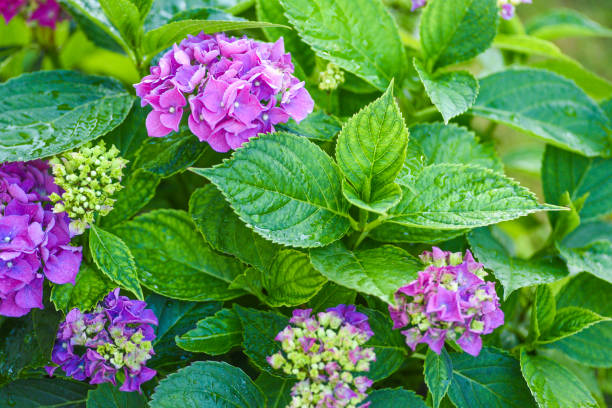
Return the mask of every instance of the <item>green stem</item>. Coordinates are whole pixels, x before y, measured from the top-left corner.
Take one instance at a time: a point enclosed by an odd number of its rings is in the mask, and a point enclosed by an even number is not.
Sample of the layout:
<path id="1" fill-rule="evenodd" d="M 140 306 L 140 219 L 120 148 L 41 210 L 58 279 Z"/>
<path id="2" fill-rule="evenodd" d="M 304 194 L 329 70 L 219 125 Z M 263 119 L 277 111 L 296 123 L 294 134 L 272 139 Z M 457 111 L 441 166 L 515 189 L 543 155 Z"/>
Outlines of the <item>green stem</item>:
<path id="1" fill-rule="evenodd" d="M 419 353 L 413 352 L 410 356 L 410 357 L 422 360 L 424 360 L 426 359 L 426 355 Z"/>
<path id="2" fill-rule="evenodd" d="M 436 107 L 433 105 L 418 111 L 413 114 L 411 118 L 411 123 L 424 122 L 432 121 L 440 118 L 440 114 Z"/>
<path id="3" fill-rule="evenodd" d="M 373 221 L 365 225 L 355 243 L 352 247 L 354 251 L 363 241 L 368 236 L 371 231 L 383 223 L 387 218 L 386 216 L 380 216 L 380 217 Z"/>

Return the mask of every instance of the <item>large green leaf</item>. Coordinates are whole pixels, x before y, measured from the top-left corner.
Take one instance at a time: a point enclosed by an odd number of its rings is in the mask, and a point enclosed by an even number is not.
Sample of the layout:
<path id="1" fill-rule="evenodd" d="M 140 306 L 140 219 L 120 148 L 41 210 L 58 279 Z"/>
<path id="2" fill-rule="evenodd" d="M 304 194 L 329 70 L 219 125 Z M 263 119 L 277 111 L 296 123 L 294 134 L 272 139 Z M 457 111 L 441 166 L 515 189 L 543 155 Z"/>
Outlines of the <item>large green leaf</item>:
<path id="1" fill-rule="evenodd" d="M 487 269 L 491 270 L 503 286 L 505 300 L 514 291 L 523 287 L 553 282 L 564 278 L 568 273 L 563 263 L 555 259 L 525 260 L 511 256 L 494 236 L 488 228 L 475 229 L 469 234 L 468 239 L 475 256 Z"/>
<path id="2" fill-rule="evenodd" d="M 288 306 L 296 306 L 306 302 L 312 298 L 328 280 L 311 265 L 308 255 L 299 251 L 291 249 L 286 249 L 278 252 L 269 269 L 262 274 L 262 286 L 267 293 L 266 302 L 273 307 Z"/>
<path id="3" fill-rule="evenodd" d="M 150 402 L 150 408 L 265 408 L 265 397 L 261 391 L 243 371 L 224 362 L 208 361 L 199 361 L 169 376 L 160 382 L 155 391 Z"/>
<path id="4" fill-rule="evenodd" d="M 452 363 L 450 357 L 444 347 L 439 355 L 431 350 L 431 349 L 427 351 L 424 368 L 424 373 L 425 381 L 432 396 L 432 400 L 433 408 L 438 408 L 442 400 L 446 394 L 451 382 L 453 373 Z"/>
<path id="5" fill-rule="evenodd" d="M 565 56 L 561 50 L 553 43 L 533 36 L 517 34 L 512 35 L 498 34 L 493 42 L 493 46 L 502 50 L 511 51 L 518 53 L 530 55 L 536 55 L 545 57 L 549 57 L 557 59 L 570 59 L 569 57 Z"/>
<path id="6" fill-rule="evenodd" d="M 300 36 L 319 56 L 362 78 L 382 91 L 386 89 L 393 78 L 400 79 L 404 73 L 405 55 L 396 24 L 379 0 L 280 0 L 286 12 L 285 14 Z"/>
<path id="7" fill-rule="evenodd" d="M 190 216 L 186 212 L 177 210 L 157 210 L 138 217 L 118 227 L 115 231 L 127 244 L 131 250 L 139 270 L 139 277 L 142 284 L 153 291 L 172 298 L 196 301 L 230 299 L 238 296 L 243 292 L 228 289 L 229 283 L 242 272 L 242 265 L 236 259 L 216 253 L 204 240 L 197 230 Z"/>
<path id="8" fill-rule="evenodd" d="M 236 312 L 232 309 L 222 309 L 213 316 L 210 316 L 197 322 L 196 328 L 176 337 L 176 344 L 183 349 L 193 352 L 200 352 L 212 355 L 219 355 L 227 353 L 230 349 L 241 344 L 243 332 L 242 326 L 239 318 Z"/>
<path id="9" fill-rule="evenodd" d="M 336 156 L 338 164 L 348 183 L 343 184 L 344 194 L 351 203 L 367 210 L 383 213 L 399 201 L 401 193 L 399 186 L 393 183 L 403 164 L 409 139 L 408 132 L 399 108 L 393 97 L 393 81 L 387 90 L 381 97 L 364 108 L 347 121 L 339 135 L 336 150 Z"/>
<path id="10" fill-rule="evenodd" d="M 453 378 L 448 392 L 451 400 L 458 408 L 488 407 L 507 408 L 505 407 L 526 408 L 536 407 L 535 403 L 527 386 L 521 375 L 520 365 L 518 361 L 505 352 L 492 348 L 484 347 L 477 358 L 464 353 L 450 353 L 453 369 Z"/>
<path id="11" fill-rule="evenodd" d="M 600 322 L 611 319 L 602 316 L 592 311 L 578 307 L 573 306 L 569 306 L 556 311 L 554 321 L 548 330 L 543 332 L 539 341 L 541 343 L 547 343 L 557 341 L 576 334 Z"/>
<path id="12" fill-rule="evenodd" d="M 420 61 L 415 58 L 413 62 L 419 76 L 431 101 L 442 115 L 446 124 L 453 118 L 466 112 L 474 103 L 478 94 L 479 86 L 477 79 L 467 71 L 456 71 L 434 75 L 429 74 L 425 69 Z"/>
<path id="13" fill-rule="evenodd" d="M 83 262 L 77 275 L 75 281 L 75 285 L 68 283 L 61 285 L 54 285 L 51 294 L 51 299 L 58 310 L 67 311 L 76 308 L 85 311 L 93 309 L 98 301 L 102 300 L 115 286 L 103 273 L 94 266 Z"/>
<path id="14" fill-rule="evenodd" d="M 568 9 L 560 9 L 556 8 L 545 14 L 539 15 L 528 22 L 526 28 L 528 33 L 541 38 L 550 39 L 555 39 L 565 37 L 612 37 L 612 30 L 605 27 L 574 10 Z"/>
<path id="15" fill-rule="evenodd" d="M 356 291 L 352 290 L 340 285 L 338 285 L 332 282 L 328 282 L 307 304 L 307 307 L 312 309 L 315 313 L 324 311 L 340 304 L 354 304 L 356 297 Z"/>
<path id="16" fill-rule="evenodd" d="M 66 381 L 68 380 L 44 378 L 45 379 L 20 379 L 6 385 L 0 389 L 0 406 L 10 408 L 10 407 L 21 408 L 84 408 L 87 400 L 87 393 L 92 387 L 82 382 Z"/>
<path id="17" fill-rule="evenodd" d="M 414 227 L 453 230 L 478 227 L 516 218 L 538 211 L 559 209 L 560 207 L 538 204 L 533 194 L 514 181 L 494 171 L 473 165 L 441 164 L 434 164 L 423 169 L 410 186 L 402 186 L 403 195 L 399 204 L 388 212 L 388 222 Z"/>
<path id="18" fill-rule="evenodd" d="M 464 234 L 469 230 L 446 230 L 426 229 L 391 223 L 385 223 L 374 229 L 368 236 L 368 237 L 381 242 L 390 243 L 417 243 L 434 244 L 452 239 Z"/>
<path id="19" fill-rule="evenodd" d="M 364 403 L 371 402 L 370 408 L 386 408 L 390 407 L 405 408 L 427 408 L 427 406 L 420 396 L 413 391 L 406 390 L 401 388 L 395 388 L 393 389 L 387 388 L 372 391 Z"/>
<path id="20" fill-rule="evenodd" d="M 579 248 L 570 248 L 558 243 L 557 247 L 567 263 L 570 273 L 575 274 L 582 272 L 588 272 L 600 278 L 612 283 L 612 240 L 598 240 Z"/>
<path id="21" fill-rule="evenodd" d="M 428 67 L 432 68 L 436 66 L 440 67 L 458 63 L 474 57 L 489 47 L 495 36 L 498 22 L 498 8 L 495 0 L 455 0 L 451 2 L 444 0 L 430 0 L 424 10 L 420 24 L 420 31 L 421 45 L 428 62 Z"/>
<path id="22" fill-rule="evenodd" d="M 523 349 L 521 352 L 521 367 L 523 375 L 540 408 L 595 408 L 599 406 L 590 393 L 585 385 L 570 371 L 556 362 L 544 356 L 536 356 L 530 355 Z"/>
<path id="23" fill-rule="evenodd" d="M 133 50 L 137 50 L 140 46 L 143 32 L 140 16 L 140 12 L 137 6 L 131 0 L 98 0 L 106 16 L 112 24 L 119 32 L 124 42 L 130 45 Z"/>
<path id="24" fill-rule="evenodd" d="M 118 81 L 110 78 L 83 75 L 74 71 L 41 71 L 16 77 L 0 85 L 0 126 L 3 130 L 0 140 L 0 162 L 11 161 L 25 161 L 52 155 L 74 148 L 109 132 L 122 122 L 132 106 L 133 99 Z"/>
<path id="25" fill-rule="evenodd" d="M 547 202 L 559 204 L 564 193 L 569 192 L 571 201 L 575 201 L 587 194 L 586 200 L 580 213 L 580 219 L 584 221 L 612 213 L 612 183 L 609 183 L 609 178 L 612 173 L 612 159 L 594 158 L 588 158 L 581 155 L 557 148 L 549 145 L 546 149 L 543 161 L 542 172 L 543 189 Z"/>
<path id="26" fill-rule="evenodd" d="M 315 111 L 309 115 L 298 124 L 291 118 L 288 123 L 275 125 L 275 130 L 292 133 L 315 140 L 322 141 L 332 141 L 341 130 L 341 124 L 339 120 L 332 116 L 328 115 L 322 111 Z"/>
<path id="27" fill-rule="evenodd" d="M 291 389 L 296 382 L 296 380 L 275 377 L 263 371 L 258 377 L 255 383 L 262 391 L 267 398 L 267 403 L 266 408 L 285 408 L 291 404 Z"/>
<path id="28" fill-rule="evenodd" d="M 117 236 L 98 227 L 92 224 L 89 236 L 89 245 L 92 258 L 95 263 L 102 272 L 115 283 L 135 294 L 137 298 L 142 300 L 144 297 L 139 282 L 138 270 L 132 254 L 129 247 Z"/>
<path id="29" fill-rule="evenodd" d="M 142 395 L 135 392 L 125 392 L 119 391 L 118 387 L 106 382 L 105 384 L 99 384 L 96 389 L 88 391 L 86 408 L 146 408 L 147 399 Z"/>
<path id="30" fill-rule="evenodd" d="M 326 245 L 341 238 L 347 231 L 350 225 L 347 216 L 348 204 L 342 195 L 340 170 L 327 154 L 305 138 L 285 133 L 265 134 L 252 140 L 242 148 L 234 152 L 233 157 L 222 164 L 209 169 L 194 169 L 193 171 L 210 179 L 222 192 L 241 219 L 252 226 L 254 230 L 265 238 L 281 244 L 302 247 L 313 247 Z"/>
<path id="31" fill-rule="evenodd" d="M 139 103 L 135 103 L 125 119 L 120 125 L 103 137 L 103 140 L 109 145 L 114 145 L 119 149 L 121 157 L 132 162 L 137 152 L 145 141 L 150 140 L 147 132 L 146 123 L 147 112 L 150 108 L 141 107 Z"/>
<path id="32" fill-rule="evenodd" d="M 535 292 L 535 300 L 532 306 L 530 328 L 530 340 L 537 341 L 541 334 L 550 330 L 555 321 L 556 311 L 556 304 L 554 295 L 551 289 L 548 285 L 538 285 Z"/>
<path id="33" fill-rule="evenodd" d="M 360 292 L 375 296 L 390 304 L 394 304 L 393 295 L 398 288 L 416 279 L 418 271 L 423 269 L 423 265 L 418 260 L 402 249 L 391 245 L 385 245 L 378 248 L 361 250 L 351 252 L 341 243 L 335 243 L 327 247 L 310 250 L 311 261 L 315 268 L 332 281 L 338 284 Z"/>
<path id="34" fill-rule="evenodd" d="M 475 115 L 499 122 L 542 139 L 549 143 L 589 156 L 608 155 L 612 152 L 606 129 L 611 125 L 599 107 L 579 88 L 571 81 L 551 72 L 535 69 L 510 69 L 486 77 L 480 80 L 480 93 L 471 111 Z"/>
<path id="35" fill-rule="evenodd" d="M 196 225 L 206 240 L 214 249 L 237 257 L 242 261 L 266 272 L 279 249 L 277 245 L 263 238 L 245 225 L 234 212 L 221 193 L 214 185 L 209 184 L 195 191 L 192 195 L 189 202 L 189 211 Z"/>

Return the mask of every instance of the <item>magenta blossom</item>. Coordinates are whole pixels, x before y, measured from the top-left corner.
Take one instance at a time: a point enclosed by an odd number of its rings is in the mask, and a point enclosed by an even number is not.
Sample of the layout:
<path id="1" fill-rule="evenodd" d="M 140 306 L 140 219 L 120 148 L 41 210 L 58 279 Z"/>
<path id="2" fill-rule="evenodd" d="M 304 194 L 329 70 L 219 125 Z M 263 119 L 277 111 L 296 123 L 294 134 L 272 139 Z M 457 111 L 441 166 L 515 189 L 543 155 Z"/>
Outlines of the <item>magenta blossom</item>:
<path id="1" fill-rule="evenodd" d="M 43 308 L 42 295 L 44 277 L 55 284 L 74 283 L 80 267 L 82 257 L 81 248 L 69 246 L 72 236 L 68 227 L 70 220 L 64 212 L 54 213 L 48 195 L 61 192 L 49 172 L 49 165 L 45 162 L 37 160 L 28 162 L 7 163 L 0 165 L 0 315 L 15 317 L 23 316 L 33 308 Z"/>
<path id="2" fill-rule="evenodd" d="M 37 21 L 38 25 L 55 29 L 56 23 L 62 19 L 60 4 L 55 0 L 0 0 L 0 12 L 3 16 L 6 24 L 14 17 L 23 10 L 30 14 L 27 15 L 27 22 Z"/>
<path id="3" fill-rule="evenodd" d="M 57 365 L 45 367 L 50 376 L 60 366 L 66 375 L 80 381 L 88 379 L 90 384 L 96 384 L 108 382 L 116 385 L 118 372 L 122 372 L 124 380 L 119 390 L 128 392 L 141 391 L 141 384 L 150 380 L 156 375 L 156 371 L 145 366 L 154 353 L 152 343 L 156 336 L 152 325 L 158 325 L 157 318 L 151 309 L 147 309 L 145 301 L 131 300 L 124 296 L 120 296 L 118 287 L 110 293 L 91 313 L 83 313 L 76 308 L 70 311 L 58 329 L 57 338 L 52 354 L 52 362 Z"/>
<path id="4" fill-rule="evenodd" d="M 520 4 L 524 3 L 531 4 L 533 0 L 498 0 L 497 2 L 500 9 L 500 14 L 503 19 L 508 20 L 513 18 L 515 14 L 515 7 Z M 411 11 L 415 11 L 419 8 L 423 7 L 427 4 L 427 0 L 412 0 L 412 4 Z"/>
<path id="5" fill-rule="evenodd" d="M 419 272 L 417 279 L 398 289 L 395 295 L 396 306 L 389 306 L 389 312 L 394 324 L 394 329 L 404 329 L 401 333 L 405 336 L 407 344 L 413 351 L 419 343 L 426 343 L 434 351 L 439 354 L 447 339 L 454 340 L 466 352 L 474 356 L 478 355 L 482 347 L 481 335 L 489 334 L 504 323 L 504 315 L 500 308 L 499 299 L 495 291 L 495 283 L 482 280 L 486 274 L 482 264 L 476 262 L 468 249 L 463 260 L 461 254 L 446 252 L 434 247 L 432 252 L 425 252 L 420 256 L 424 262 L 429 264 L 424 271 Z"/>
<path id="6" fill-rule="evenodd" d="M 224 152 L 241 147 L 245 142 L 261 133 L 274 132 L 275 124 L 287 122 L 291 118 L 299 122 L 312 112 L 314 102 L 300 81 L 293 75 L 294 69 L 290 54 L 285 53 L 282 37 L 274 44 L 255 41 L 247 38 L 228 37 L 223 33 L 212 36 L 202 33 L 196 36 L 190 36 L 167 52 L 142 80 L 134 86 L 143 106 L 148 105 L 152 107 L 146 122 L 148 133 L 150 137 L 162 137 L 179 130 L 185 107 L 189 108 L 187 124 L 200 141 L 207 141 L 215 151 Z"/>

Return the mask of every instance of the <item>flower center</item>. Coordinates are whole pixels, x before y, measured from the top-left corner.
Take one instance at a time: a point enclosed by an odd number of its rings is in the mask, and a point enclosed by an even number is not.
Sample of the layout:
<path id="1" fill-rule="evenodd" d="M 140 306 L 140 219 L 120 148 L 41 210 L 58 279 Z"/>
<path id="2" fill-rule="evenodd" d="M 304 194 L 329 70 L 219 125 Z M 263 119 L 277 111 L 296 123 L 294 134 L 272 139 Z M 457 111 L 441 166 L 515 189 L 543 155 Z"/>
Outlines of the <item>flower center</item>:
<path id="1" fill-rule="evenodd" d="M 238 102 L 235 102 L 234 105 L 235 108 L 238 108 L 240 106 Z"/>
<path id="2" fill-rule="evenodd" d="M 175 107 L 171 106 L 169 109 L 169 113 L 175 113 L 176 110 Z"/>
<path id="3" fill-rule="evenodd" d="M 269 115 L 267 114 L 263 114 L 262 117 L 263 120 L 266 121 L 269 119 Z"/>
<path id="4" fill-rule="evenodd" d="M 4 239 L 4 242 L 9 243 L 10 243 L 12 238 L 10 236 L 6 236 Z"/>
<path id="5" fill-rule="evenodd" d="M 12 268 L 13 267 L 13 263 L 10 261 L 6 263 L 6 265 L 8 268 Z"/>

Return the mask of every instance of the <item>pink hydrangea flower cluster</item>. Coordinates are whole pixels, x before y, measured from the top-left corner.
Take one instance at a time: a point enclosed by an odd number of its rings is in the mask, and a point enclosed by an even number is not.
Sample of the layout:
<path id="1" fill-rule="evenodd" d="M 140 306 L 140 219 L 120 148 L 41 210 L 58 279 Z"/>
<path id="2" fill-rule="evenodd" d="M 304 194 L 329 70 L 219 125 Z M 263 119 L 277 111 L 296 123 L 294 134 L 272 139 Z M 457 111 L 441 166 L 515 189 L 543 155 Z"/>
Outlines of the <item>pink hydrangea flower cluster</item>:
<path id="1" fill-rule="evenodd" d="M 158 320 L 153 311 L 146 308 L 146 302 L 130 299 L 124 296 L 119 296 L 120 289 L 116 288 L 90 313 L 83 313 L 78 309 L 71 310 L 60 325 L 52 354 L 52 362 L 58 365 L 46 367 L 48 374 L 52 376 L 59 365 L 66 375 L 80 381 L 90 379 L 89 384 L 98 384 L 108 382 L 116 386 L 118 373 L 121 369 L 124 379 L 119 390 L 128 392 L 141 391 L 141 384 L 152 379 L 156 375 L 156 371 L 145 366 L 154 353 L 152 343 L 156 336 L 152 325 L 158 325 Z"/>
<path id="2" fill-rule="evenodd" d="M 533 0 L 498 0 L 498 5 L 500 8 L 500 14 L 502 18 L 508 20 L 514 17 L 515 13 L 515 7 L 520 4 L 524 3 L 531 4 Z M 427 0 L 412 0 L 411 12 L 426 5 Z"/>
<path id="3" fill-rule="evenodd" d="M 0 0 L 0 13 L 4 18 L 6 24 L 8 24 L 12 18 L 22 11 L 25 11 L 28 17 L 27 21 L 36 21 L 41 26 L 49 27 L 54 29 L 57 22 L 61 20 L 61 9 L 59 3 L 55 0 Z"/>
<path id="4" fill-rule="evenodd" d="M 49 194 L 61 192 L 49 172 L 49 166 L 45 161 L 7 163 L 0 165 L 0 315 L 15 317 L 23 316 L 33 308 L 43 308 L 42 295 L 44 277 L 56 284 L 74 283 L 82 261 L 82 248 L 69 245 L 72 237 L 69 227 L 70 220 L 65 213 L 54 213 L 49 198 Z"/>
<path id="5" fill-rule="evenodd" d="M 371 362 L 376 360 L 374 349 L 362 347 L 373 335 L 369 325 L 367 316 L 356 311 L 355 305 L 339 305 L 313 317 L 311 309 L 295 310 L 288 326 L 276 336 L 275 340 L 282 343 L 282 350 L 266 359 L 274 369 L 282 369 L 287 375 L 295 375 L 299 381 L 292 389 L 292 400 L 288 408 L 321 408 L 352 407 L 367 408 L 371 403 L 360 404 L 367 396 L 366 392 L 372 384 L 371 380 L 365 376 L 355 374 L 369 371 Z"/>
<path id="6" fill-rule="evenodd" d="M 214 150 L 224 152 L 237 148 L 260 133 L 273 132 L 275 124 L 287 122 L 291 117 L 299 122 L 312 112 L 314 102 L 300 81 L 293 75 L 294 69 L 290 54 L 285 52 L 282 38 L 275 43 L 258 42 L 247 38 L 228 37 L 223 33 L 212 36 L 202 33 L 196 36 L 190 36 L 167 52 L 160 60 L 158 65 L 150 68 L 151 73 L 134 86 L 143 106 L 150 105 L 153 109 L 147 117 L 146 126 L 150 137 L 163 137 L 178 129 L 188 103 L 189 109 L 188 126 L 201 142 L 207 141 Z"/>
<path id="7" fill-rule="evenodd" d="M 499 299 L 495 291 L 495 283 L 482 280 L 486 274 L 482 264 L 476 262 L 468 249 L 463 260 L 460 253 L 445 252 L 434 246 L 433 252 L 424 252 L 420 257 L 428 265 L 424 271 L 419 272 L 417 279 L 397 291 L 395 295 L 396 306 L 389 306 L 389 312 L 394 324 L 393 329 L 405 328 L 401 333 L 405 336 L 407 345 L 414 351 L 418 343 L 425 343 L 439 355 L 446 339 L 453 340 L 466 352 L 474 356 L 478 355 L 482 347 L 481 335 L 492 333 L 494 329 L 502 325 L 504 321 L 504 315 L 500 308 Z"/>

